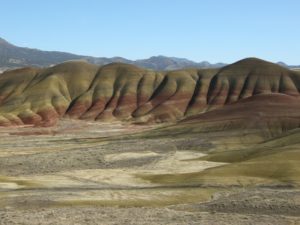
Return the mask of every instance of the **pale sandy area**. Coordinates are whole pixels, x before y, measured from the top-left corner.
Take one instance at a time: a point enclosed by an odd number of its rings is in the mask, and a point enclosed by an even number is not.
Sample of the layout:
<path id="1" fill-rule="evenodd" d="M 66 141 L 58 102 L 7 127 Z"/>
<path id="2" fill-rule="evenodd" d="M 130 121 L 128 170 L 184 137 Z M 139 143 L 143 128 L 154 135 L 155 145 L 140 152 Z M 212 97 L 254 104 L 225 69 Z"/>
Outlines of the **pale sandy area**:
<path id="1" fill-rule="evenodd" d="M 139 178 L 139 175 L 150 174 L 175 174 L 195 172 L 199 172 L 206 169 L 222 165 L 225 163 L 208 162 L 210 161 L 192 160 L 205 156 L 205 154 L 191 151 L 179 151 L 177 152 L 172 152 L 165 155 L 158 160 L 151 164 L 138 169 L 132 168 L 104 169 L 98 169 L 76 170 L 69 171 L 40 176 L 31 176 L 9 177 L 10 181 L 9 183 L 6 179 L 3 183 L 0 179 L 0 189 L 16 189 L 23 188 L 23 186 L 16 183 L 16 181 L 26 181 L 31 182 L 36 186 L 46 188 L 61 188 L 81 186 L 92 186 L 111 187 L 115 186 L 118 187 L 122 186 L 131 187 L 148 187 L 159 186 L 159 184 L 153 184 L 148 181 Z M 112 161 L 147 158 L 148 157 L 158 156 L 160 154 L 146 150 L 145 152 L 131 152 L 105 155 L 105 160 Z"/>

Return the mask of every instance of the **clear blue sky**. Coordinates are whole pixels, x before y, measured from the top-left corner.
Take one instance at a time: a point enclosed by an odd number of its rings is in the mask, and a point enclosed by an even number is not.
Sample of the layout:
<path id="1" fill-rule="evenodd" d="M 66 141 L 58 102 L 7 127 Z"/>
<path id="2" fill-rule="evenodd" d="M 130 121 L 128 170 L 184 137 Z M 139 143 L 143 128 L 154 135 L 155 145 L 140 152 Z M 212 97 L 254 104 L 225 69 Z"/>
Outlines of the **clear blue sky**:
<path id="1" fill-rule="evenodd" d="M 253 56 L 276 62 L 281 61 L 291 64 L 300 64 L 300 0 L 294 0 L 51 0 L 47 1 L 39 0 L 2 0 L 0 18 L 0 36 L 17 45 L 42 49 L 64 51 L 87 55 L 111 57 L 120 56 L 132 59 L 146 58 L 155 55 L 162 55 L 188 58 L 197 61 L 207 60 L 211 62 L 223 62 L 230 63 L 242 58 Z"/>

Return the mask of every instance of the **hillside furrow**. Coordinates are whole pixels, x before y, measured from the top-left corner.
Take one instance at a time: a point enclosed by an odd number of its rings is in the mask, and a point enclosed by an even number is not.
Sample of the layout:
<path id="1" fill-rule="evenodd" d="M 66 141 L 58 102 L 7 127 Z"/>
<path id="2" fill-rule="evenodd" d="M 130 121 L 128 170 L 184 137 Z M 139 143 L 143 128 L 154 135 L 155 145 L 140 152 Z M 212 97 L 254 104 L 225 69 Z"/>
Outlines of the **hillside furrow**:
<path id="1" fill-rule="evenodd" d="M 61 117 L 69 117 L 78 119 L 107 121 L 116 120 L 138 123 L 146 123 L 169 122 L 180 120 L 194 115 L 217 114 L 222 109 L 230 111 L 235 104 L 247 105 L 240 108 L 241 112 L 250 105 L 260 108 L 261 100 L 254 96 L 265 96 L 265 104 L 270 104 L 274 107 L 273 96 L 279 94 L 294 97 L 292 101 L 280 98 L 283 102 L 276 102 L 276 107 L 285 106 L 289 101 L 298 106 L 299 101 L 300 77 L 299 73 L 259 59 L 249 58 L 219 69 L 190 69 L 166 72 L 158 72 L 142 69 L 129 64 L 115 63 L 107 65 L 101 67 L 83 62 L 76 61 L 68 62 L 42 70 L 38 69 L 22 69 L 6 72 L 0 76 L 0 126 L 7 126 L 27 124 L 38 126 L 53 126 Z M 287 109 L 280 114 L 289 115 L 291 110 Z"/>

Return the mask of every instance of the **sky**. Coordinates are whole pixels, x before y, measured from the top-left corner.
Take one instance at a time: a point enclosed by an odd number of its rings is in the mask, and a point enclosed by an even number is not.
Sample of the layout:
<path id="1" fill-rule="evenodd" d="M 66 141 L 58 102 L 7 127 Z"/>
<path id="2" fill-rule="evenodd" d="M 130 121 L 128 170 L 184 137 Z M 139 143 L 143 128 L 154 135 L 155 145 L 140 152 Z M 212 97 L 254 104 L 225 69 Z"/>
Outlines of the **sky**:
<path id="1" fill-rule="evenodd" d="M 47 1 L 37 0 L 1 0 L 0 27 L 0 36 L 15 45 L 46 50 L 56 50 L 100 57 L 108 57 L 119 56 L 134 60 L 159 55 L 187 58 L 199 62 L 205 60 L 215 63 L 219 62 L 230 63 L 246 57 L 256 57 L 275 62 L 282 61 L 292 65 L 300 65 L 300 0 L 294 0 L 51 0 Z"/>

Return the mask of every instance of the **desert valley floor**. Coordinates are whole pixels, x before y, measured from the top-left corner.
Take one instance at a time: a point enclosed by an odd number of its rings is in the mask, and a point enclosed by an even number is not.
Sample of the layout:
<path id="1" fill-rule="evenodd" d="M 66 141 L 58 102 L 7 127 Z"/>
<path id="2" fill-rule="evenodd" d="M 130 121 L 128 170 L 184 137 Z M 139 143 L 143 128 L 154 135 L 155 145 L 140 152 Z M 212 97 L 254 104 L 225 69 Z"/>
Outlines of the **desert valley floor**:
<path id="1" fill-rule="evenodd" d="M 4 128 L 0 130 L 0 225 L 27 224 L 35 225 L 40 224 L 169 224 L 206 224 L 210 225 L 235 224 L 245 225 L 249 224 L 300 224 L 300 190 L 296 179 L 288 181 L 281 178 L 289 176 L 280 168 L 273 170 L 264 159 L 268 156 L 274 166 L 283 167 L 288 171 L 292 163 L 280 162 L 281 153 L 275 150 L 279 148 L 291 154 L 291 159 L 300 152 L 296 141 L 291 146 L 292 135 L 298 135 L 296 131 L 275 140 L 263 141 L 255 134 L 232 131 L 190 132 L 185 135 L 168 132 L 174 124 L 148 126 L 128 124 L 119 122 L 107 123 L 62 119 L 57 126 L 45 128 L 33 128 L 29 126 Z M 236 151 L 253 152 L 247 155 L 255 155 L 254 149 L 260 149 L 259 157 L 249 157 L 246 161 L 232 162 L 216 159 L 223 154 Z M 248 172 L 247 168 L 254 170 L 253 166 L 257 168 L 255 172 Z M 289 145 L 285 145 L 285 140 L 289 136 Z M 266 162 L 266 167 L 258 167 Z M 217 168 L 224 168 L 222 173 Z M 232 168 L 237 169 L 233 173 Z"/>

